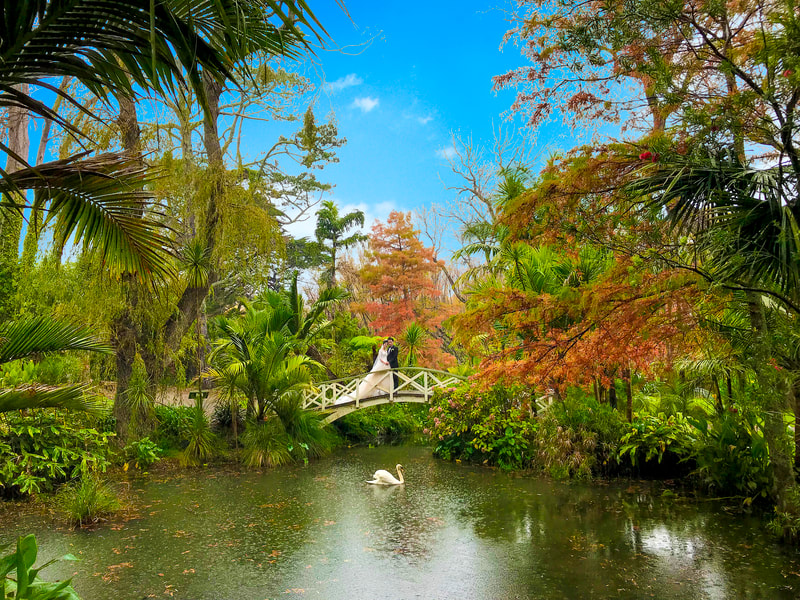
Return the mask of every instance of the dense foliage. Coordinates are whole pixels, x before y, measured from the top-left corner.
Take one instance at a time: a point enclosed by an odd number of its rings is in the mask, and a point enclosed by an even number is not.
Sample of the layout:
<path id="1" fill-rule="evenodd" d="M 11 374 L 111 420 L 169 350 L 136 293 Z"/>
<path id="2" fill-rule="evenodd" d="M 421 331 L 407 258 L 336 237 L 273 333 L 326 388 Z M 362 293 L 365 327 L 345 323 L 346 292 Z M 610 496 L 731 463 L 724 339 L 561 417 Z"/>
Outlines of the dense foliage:
<path id="1" fill-rule="evenodd" d="M 59 484 L 79 479 L 90 474 L 103 474 L 110 464 L 110 438 L 114 435 L 99 431 L 87 417 L 66 413 L 50 413 L 41 411 L 27 416 L 16 413 L 8 413 L 0 425 L 0 491 L 5 498 L 51 491 Z"/>

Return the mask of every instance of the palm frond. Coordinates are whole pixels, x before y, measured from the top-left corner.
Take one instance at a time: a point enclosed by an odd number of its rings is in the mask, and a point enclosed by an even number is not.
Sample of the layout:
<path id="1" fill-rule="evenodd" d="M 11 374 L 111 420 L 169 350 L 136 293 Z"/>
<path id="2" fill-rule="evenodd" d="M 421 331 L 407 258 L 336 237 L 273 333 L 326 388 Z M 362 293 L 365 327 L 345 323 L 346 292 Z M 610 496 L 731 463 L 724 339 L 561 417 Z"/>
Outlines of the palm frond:
<path id="1" fill-rule="evenodd" d="M 650 206 L 667 209 L 674 230 L 691 237 L 711 260 L 716 276 L 727 279 L 745 278 L 750 281 L 760 281 L 766 278 L 776 283 L 783 291 L 800 288 L 800 205 L 796 199 L 797 177 L 793 170 L 780 167 L 757 169 L 742 163 L 733 149 L 710 151 L 704 158 L 675 156 L 669 162 L 660 161 L 657 170 L 629 184 L 627 190 Z"/>
<path id="2" fill-rule="evenodd" d="M 115 273 L 129 272 L 144 277 L 152 275 L 165 276 L 171 273 L 169 241 L 164 234 L 166 227 L 152 218 L 158 215 L 151 210 L 152 195 L 142 188 L 152 180 L 140 162 L 123 155 L 107 154 L 91 157 L 80 154 L 69 158 L 19 170 L 0 179 L 0 193 L 10 194 L 14 198 L 14 191 L 30 189 L 36 191 L 32 210 L 47 213 L 46 222 L 53 223 L 56 245 L 63 245 L 72 236 L 83 241 L 84 248 L 99 252 L 104 263 Z M 8 202 L 0 206 L 9 209 Z"/>
<path id="3" fill-rule="evenodd" d="M 54 319 L 48 316 L 37 316 L 0 324 L 0 364 L 37 354 L 69 350 L 83 350 L 107 353 L 111 353 L 112 349 L 108 344 L 96 338 L 91 331 L 83 327 L 67 322 Z"/>
<path id="4" fill-rule="evenodd" d="M 301 27 L 319 37 L 324 31 L 304 0 L 281 2 L 266 0 L 244 2 L 236 0 L 27 0 L 23 2 L 3 3 L 1 16 L 4 30 L 0 40 L 0 106 L 22 106 L 34 114 L 52 119 L 69 129 L 75 130 L 51 109 L 14 88 L 22 83 L 45 88 L 47 78 L 68 76 L 77 79 L 95 95 L 103 99 L 116 92 L 132 97 L 134 83 L 148 90 L 170 91 L 188 81 L 205 107 L 201 73 L 206 70 L 231 80 L 233 64 L 256 51 L 293 57 L 307 43 Z"/>
<path id="5" fill-rule="evenodd" d="M 91 412 L 101 412 L 105 409 L 103 403 L 98 397 L 87 394 L 92 387 L 85 384 L 79 384 L 67 386 L 48 386 L 36 384 L 7 389 L 0 389 L 0 412 L 44 408 L 58 408 Z"/>

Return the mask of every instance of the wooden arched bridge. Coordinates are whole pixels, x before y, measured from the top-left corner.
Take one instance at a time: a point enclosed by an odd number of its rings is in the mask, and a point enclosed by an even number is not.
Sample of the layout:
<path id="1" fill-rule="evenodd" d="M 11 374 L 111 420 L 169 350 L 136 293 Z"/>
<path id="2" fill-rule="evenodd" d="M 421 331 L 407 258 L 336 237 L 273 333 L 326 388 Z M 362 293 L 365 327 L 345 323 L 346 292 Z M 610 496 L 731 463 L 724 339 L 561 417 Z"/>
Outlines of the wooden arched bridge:
<path id="1" fill-rule="evenodd" d="M 303 392 L 303 408 L 328 412 L 325 422 L 330 423 L 360 408 L 396 402 L 429 403 L 435 389 L 458 386 L 465 378 L 451 373 L 430 369 L 411 367 L 406 367 L 390 371 L 398 376 L 398 386 L 394 387 L 391 377 L 387 377 L 387 384 L 374 390 L 364 398 L 358 398 L 358 386 L 367 374 L 319 383 Z"/>

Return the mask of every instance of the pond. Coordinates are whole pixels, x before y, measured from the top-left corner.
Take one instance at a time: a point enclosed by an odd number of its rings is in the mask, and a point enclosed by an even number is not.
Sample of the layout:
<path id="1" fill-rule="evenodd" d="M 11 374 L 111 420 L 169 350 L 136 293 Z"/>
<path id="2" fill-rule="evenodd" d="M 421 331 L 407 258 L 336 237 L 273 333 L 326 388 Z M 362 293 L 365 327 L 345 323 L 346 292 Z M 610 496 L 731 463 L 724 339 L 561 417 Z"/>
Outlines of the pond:
<path id="1" fill-rule="evenodd" d="M 800 552 L 771 543 L 760 519 L 726 512 L 721 504 L 662 498 L 659 487 L 640 482 L 584 485 L 558 483 L 435 460 L 427 448 L 408 446 L 345 449 L 330 458 L 307 465 L 264 472 L 211 469 L 181 472 L 168 478 L 153 475 L 133 478 L 128 482 L 140 505 L 138 518 L 106 524 L 92 531 L 74 531 L 29 515 L 3 525 L 0 540 L 3 544 L 24 533 L 36 533 L 42 549 L 40 560 L 70 552 L 82 558 L 80 562 L 55 565 L 44 572 L 48 580 L 74 575 L 74 586 L 85 600 L 163 598 L 190 600 L 259 600 L 278 598 L 371 599 L 644 599 L 795 599 L 800 597 Z M 364 483 L 376 468 L 391 468 L 398 462 L 405 466 L 407 484 L 383 489 Z"/>

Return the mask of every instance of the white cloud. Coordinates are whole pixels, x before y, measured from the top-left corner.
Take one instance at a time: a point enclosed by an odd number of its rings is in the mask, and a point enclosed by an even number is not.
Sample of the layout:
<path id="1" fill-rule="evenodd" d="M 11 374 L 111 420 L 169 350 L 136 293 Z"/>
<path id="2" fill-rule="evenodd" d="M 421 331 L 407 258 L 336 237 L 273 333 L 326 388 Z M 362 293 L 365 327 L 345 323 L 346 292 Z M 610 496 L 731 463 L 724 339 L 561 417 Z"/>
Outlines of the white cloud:
<path id="1" fill-rule="evenodd" d="M 429 116 L 422 117 L 418 117 L 416 118 L 417 122 L 421 124 L 421 125 L 425 125 L 434 119 L 433 118 L 432 116 L 428 115 Z"/>
<path id="2" fill-rule="evenodd" d="M 349 87 L 357 86 L 363 83 L 362 79 L 354 73 L 351 73 L 332 82 L 327 82 L 324 86 L 326 90 L 332 93 L 335 93 Z"/>
<path id="3" fill-rule="evenodd" d="M 365 113 L 371 111 L 379 105 L 379 98 L 364 97 L 362 98 L 356 98 L 353 103 L 351 107 L 358 108 Z"/>
<path id="4" fill-rule="evenodd" d="M 306 238 L 313 241 L 316 225 L 316 217 L 312 214 L 309 218 L 292 223 L 285 227 L 286 231 L 293 237 L 297 239 Z"/>
<path id="5" fill-rule="evenodd" d="M 440 148 L 436 150 L 436 155 L 440 158 L 448 160 L 451 160 L 456 157 L 456 151 L 453 145 L 444 148 Z"/>

